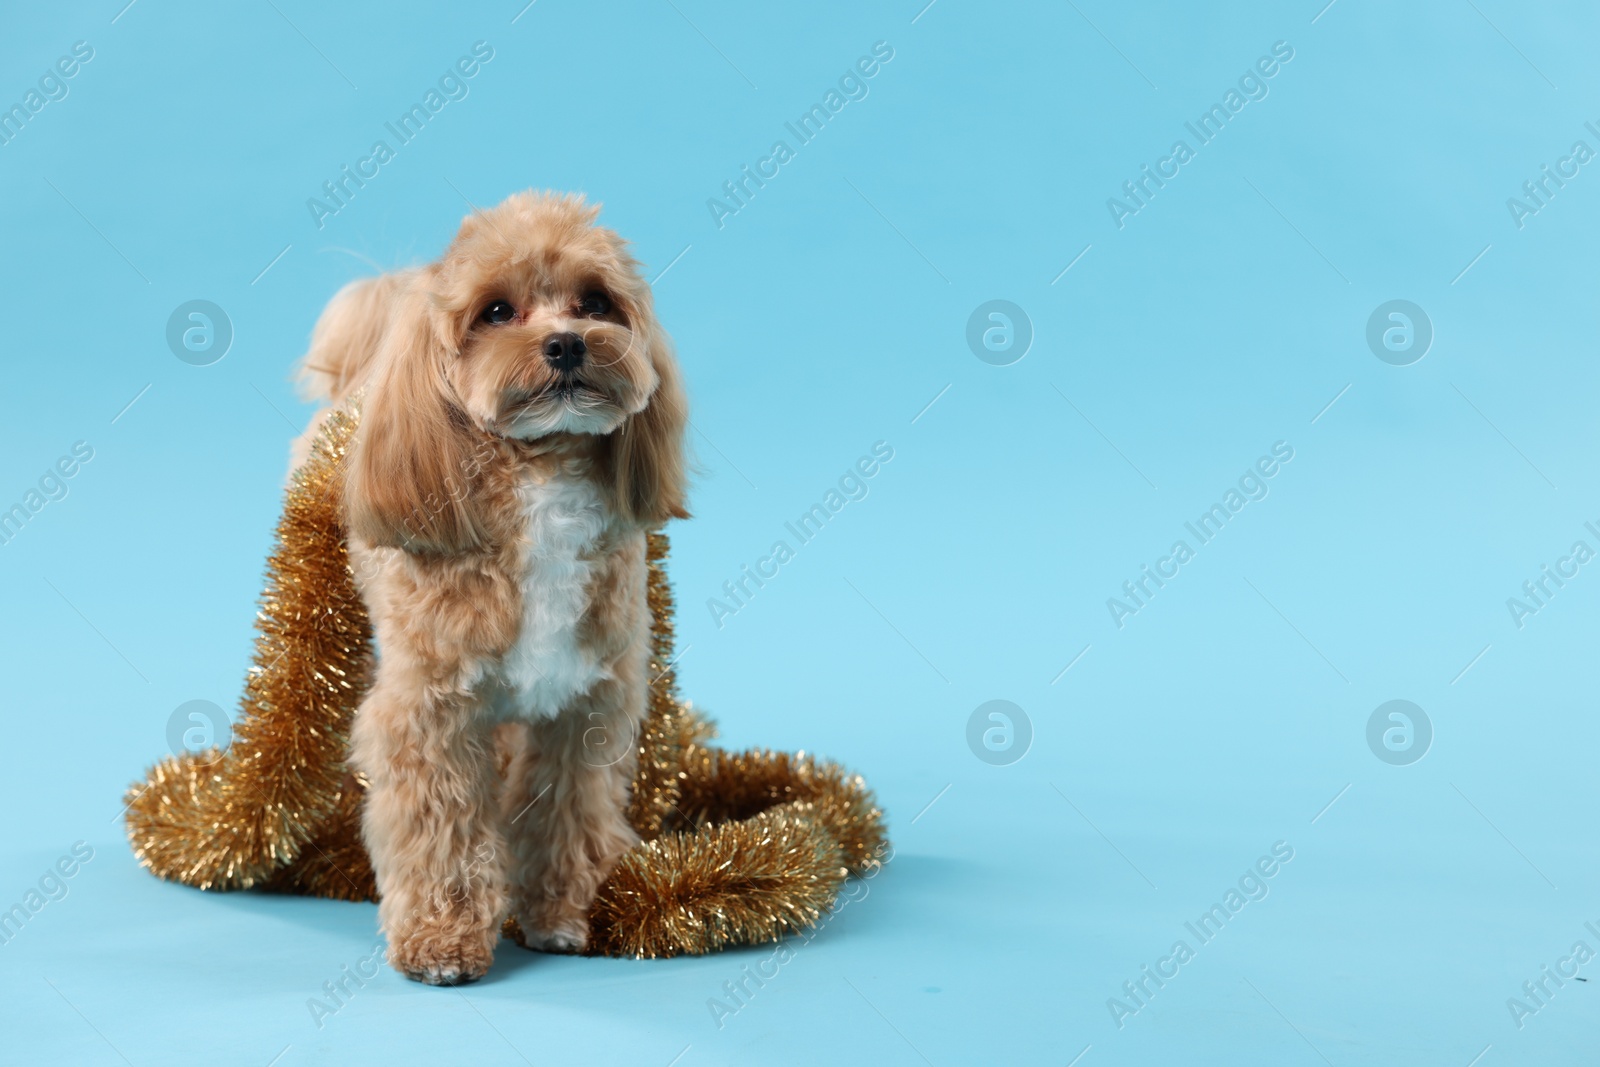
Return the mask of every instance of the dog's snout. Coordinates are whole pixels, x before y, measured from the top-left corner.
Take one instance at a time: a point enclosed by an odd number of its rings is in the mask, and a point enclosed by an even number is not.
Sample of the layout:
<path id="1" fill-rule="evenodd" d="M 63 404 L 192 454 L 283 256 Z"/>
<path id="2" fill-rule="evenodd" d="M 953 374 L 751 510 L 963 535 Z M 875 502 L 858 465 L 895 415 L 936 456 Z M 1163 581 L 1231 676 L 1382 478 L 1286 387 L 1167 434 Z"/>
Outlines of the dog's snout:
<path id="1" fill-rule="evenodd" d="M 543 342 L 542 351 L 547 361 L 558 370 L 566 371 L 574 369 L 582 363 L 587 350 L 585 342 L 578 334 L 569 331 L 551 335 Z"/>

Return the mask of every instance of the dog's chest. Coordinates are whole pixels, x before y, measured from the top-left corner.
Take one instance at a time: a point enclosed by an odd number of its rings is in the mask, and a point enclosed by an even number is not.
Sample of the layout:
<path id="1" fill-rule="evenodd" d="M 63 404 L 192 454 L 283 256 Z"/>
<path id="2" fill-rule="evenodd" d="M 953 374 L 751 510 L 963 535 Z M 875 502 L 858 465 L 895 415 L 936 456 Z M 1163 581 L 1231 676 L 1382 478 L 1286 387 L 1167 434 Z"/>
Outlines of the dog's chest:
<path id="1" fill-rule="evenodd" d="M 609 673 L 582 638 L 582 624 L 590 607 L 597 552 L 609 518 L 600 488 L 586 475 L 559 470 L 543 480 L 528 479 L 517 493 L 525 521 L 523 604 L 520 633 L 502 661 L 502 676 L 512 705 L 504 710 L 518 717 L 552 717 Z"/>

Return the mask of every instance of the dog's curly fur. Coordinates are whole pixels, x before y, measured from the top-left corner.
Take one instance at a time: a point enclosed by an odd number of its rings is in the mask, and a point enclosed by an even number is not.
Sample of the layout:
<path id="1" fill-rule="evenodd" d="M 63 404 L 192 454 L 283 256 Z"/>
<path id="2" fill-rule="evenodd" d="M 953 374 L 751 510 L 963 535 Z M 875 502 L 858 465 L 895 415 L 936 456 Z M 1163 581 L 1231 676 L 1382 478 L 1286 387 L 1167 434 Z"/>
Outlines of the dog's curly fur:
<path id="1" fill-rule="evenodd" d="M 354 721 L 351 764 L 370 783 L 362 822 L 381 897 L 379 916 L 393 966 L 413 978 L 442 985 L 475 979 L 487 971 L 504 917 L 515 916 L 531 948 L 583 950 L 593 895 L 620 855 L 637 840 L 624 815 L 648 680 L 645 532 L 672 517 L 685 517 L 684 392 L 669 340 L 655 319 L 650 291 L 620 237 L 594 223 L 599 210 L 576 198 L 529 192 L 468 218 L 439 262 L 351 284 L 334 298 L 317 326 L 302 374 L 312 394 L 338 404 L 360 391 L 364 414 L 349 459 L 344 497 L 352 564 L 375 627 L 379 656 L 375 680 Z"/>

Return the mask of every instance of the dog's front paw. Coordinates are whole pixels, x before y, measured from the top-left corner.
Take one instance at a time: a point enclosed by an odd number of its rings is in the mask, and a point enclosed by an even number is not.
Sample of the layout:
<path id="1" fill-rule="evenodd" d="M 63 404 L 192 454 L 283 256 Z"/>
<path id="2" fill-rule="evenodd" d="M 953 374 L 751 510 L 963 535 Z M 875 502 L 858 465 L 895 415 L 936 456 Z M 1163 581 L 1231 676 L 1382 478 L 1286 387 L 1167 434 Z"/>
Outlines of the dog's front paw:
<path id="1" fill-rule="evenodd" d="M 537 920 L 532 917 L 525 917 L 518 921 L 523 933 L 523 942 L 526 948 L 549 953 L 573 954 L 582 953 L 587 946 L 589 930 L 586 918 L 575 917 L 553 920 Z"/>
<path id="2" fill-rule="evenodd" d="M 493 958 L 492 942 L 480 933 L 455 931 L 437 928 L 423 928 L 391 939 L 388 956 L 391 965 L 409 978 L 432 985 L 449 986 L 469 983 L 481 978 L 490 968 Z"/>

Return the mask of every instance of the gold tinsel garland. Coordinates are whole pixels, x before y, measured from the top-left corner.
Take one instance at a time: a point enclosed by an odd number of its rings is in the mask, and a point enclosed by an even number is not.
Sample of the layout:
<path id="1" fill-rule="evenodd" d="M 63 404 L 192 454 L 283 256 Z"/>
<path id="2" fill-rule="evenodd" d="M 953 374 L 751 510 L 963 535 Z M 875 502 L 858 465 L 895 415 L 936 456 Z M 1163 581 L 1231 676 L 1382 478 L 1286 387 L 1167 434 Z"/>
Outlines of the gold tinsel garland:
<path id="1" fill-rule="evenodd" d="M 375 900 L 375 882 L 360 834 L 361 783 L 344 767 L 350 722 L 370 681 L 373 661 L 371 626 L 351 573 L 340 515 L 342 463 L 360 415 L 354 408 L 332 412 L 307 459 L 291 478 L 256 624 L 259 634 L 230 748 L 168 757 L 128 790 L 127 827 L 136 857 L 157 876 L 205 889 L 263 889 L 351 900 Z M 591 912 L 590 954 L 651 957 L 704 953 L 737 944 L 769 941 L 814 924 L 834 900 L 845 876 L 873 868 L 887 848 L 881 813 L 862 779 L 811 757 L 759 750 L 733 754 L 706 745 L 713 729 L 676 695 L 672 593 L 664 569 L 669 543 L 663 533 L 649 535 L 648 601 L 652 612 L 652 677 L 628 816 L 641 839 L 602 886 Z M 508 919 L 505 934 L 521 942 L 521 932 Z"/>

